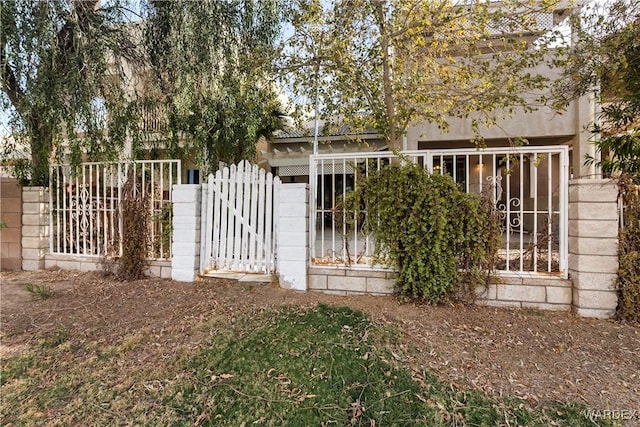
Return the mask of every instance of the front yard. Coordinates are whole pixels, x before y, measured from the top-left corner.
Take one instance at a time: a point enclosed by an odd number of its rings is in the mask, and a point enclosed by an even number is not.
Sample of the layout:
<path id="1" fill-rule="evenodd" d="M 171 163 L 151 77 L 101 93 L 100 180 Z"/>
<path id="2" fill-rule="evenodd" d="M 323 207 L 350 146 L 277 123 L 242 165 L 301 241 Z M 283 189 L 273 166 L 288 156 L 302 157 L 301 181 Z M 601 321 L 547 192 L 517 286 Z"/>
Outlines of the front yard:
<path id="1" fill-rule="evenodd" d="M 0 416 L 3 425 L 368 425 L 635 425 L 640 423 L 640 329 L 637 325 L 577 318 L 569 314 L 456 305 L 436 307 L 401 304 L 392 298 L 335 296 L 312 293 L 294 293 L 269 285 L 206 280 L 187 284 L 155 279 L 121 283 L 94 273 L 52 272 L 1 272 Z"/>

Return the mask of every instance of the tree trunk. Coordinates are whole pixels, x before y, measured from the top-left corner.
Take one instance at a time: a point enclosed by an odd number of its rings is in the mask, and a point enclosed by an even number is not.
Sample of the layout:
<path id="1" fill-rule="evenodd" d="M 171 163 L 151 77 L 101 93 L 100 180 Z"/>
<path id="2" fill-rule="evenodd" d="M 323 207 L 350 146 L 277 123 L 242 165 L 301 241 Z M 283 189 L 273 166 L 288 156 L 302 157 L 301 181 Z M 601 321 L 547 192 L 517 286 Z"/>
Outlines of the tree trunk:
<path id="1" fill-rule="evenodd" d="M 53 143 L 52 138 L 52 132 L 48 125 L 41 119 L 37 113 L 32 112 L 27 120 L 31 129 L 31 139 L 30 143 L 31 153 L 31 185 L 42 186 L 49 186 L 49 162 L 52 152 Z"/>
<path id="2" fill-rule="evenodd" d="M 380 1 L 376 3 L 376 11 L 381 40 L 383 83 L 383 92 L 388 129 L 387 141 L 390 148 L 400 150 L 402 147 L 397 135 L 396 110 L 392 82 L 393 76 L 391 47 L 389 37 L 386 26 L 386 19 L 384 7 L 384 2 Z"/>

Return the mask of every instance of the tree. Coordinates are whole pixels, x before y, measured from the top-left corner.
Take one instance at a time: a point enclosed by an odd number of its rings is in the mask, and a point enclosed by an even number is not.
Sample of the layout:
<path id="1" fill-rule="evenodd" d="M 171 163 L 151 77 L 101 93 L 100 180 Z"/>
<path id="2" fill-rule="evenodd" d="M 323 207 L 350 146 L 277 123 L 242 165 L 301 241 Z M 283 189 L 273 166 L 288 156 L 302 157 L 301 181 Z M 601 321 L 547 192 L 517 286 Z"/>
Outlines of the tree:
<path id="1" fill-rule="evenodd" d="M 446 130 L 448 117 L 472 117 L 475 130 L 481 123 L 494 124 L 496 114 L 508 114 L 519 106 L 529 110 L 536 107 L 536 103 L 545 101 L 544 96 L 532 97 L 530 91 L 543 91 L 548 81 L 546 77 L 533 72 L 532 68 L 543 61 L 556 34 L 547 33 L 545 42 L 540 39 L 545 30 L 539 19 L 544 14 L 550 18 L 553 4 L 512 1 L 500 2 L 498 6 L 488 2 L 472 2 L 461 4 L 448 0 L 337 0 L 330 4 L 320 0 L 298 0 L 291 15 L 292 36 L 287 40 L 282 64 L 293 92 L 313 98 L 318 90 L 324 118 L 338 117 L 353 127 L 373 126 L 386 137 L 391 147 L 399 148 L 402 136 L 410 124 L 419 121 L 434 122 Z"/>
<path id="2" fill-rule="evenodd" d="M 281 18 L 279 0 L 144 1 L 137 3 L 126 0 L 1 0 L 0 6 L 3 110 L 10 111 L 13 142 L 4 147 L 7 153 L 23 142 L 30 147 L 29 177 L 32 184 L 48 184 L 49 162 L 54 156 L 78 164 L 86 154 L 91 160 L 115 160 L 130 143 L 134 157 L 149 146 L 149 139 L 144 137 L 143 118 L 145 114 L 163 113 L 167 115 L 166 139 L 158 139 L 158 148 L 168 148 L 173 155 L 183 148 L 205 168 L 216 167 L 219 160 L 230 162 L 253 157 L 256 139 L 278 128 L 282 119 L 275 90 L 268 80 Z"/>
<path id="3" fill-rule="evenodd" d="M 592 127 L 596 149 L 601 155 L 601 159 L 586 158 L 587 163 L 597 163 L 605 173 L 620 172 L 627 174 L 636 181 L 640 179 L 640 43 L 640 2 L 636 0 L 617 0 L 612 3 L 603 5 L 594 5 L 581 13 L 574 15 L 572 21 L 575 43 L 566 52 L 564 78 L 556 88 L 565 102 L 591 92 L 601 98 L 602 107 L 597 121 Z"/>
<path id="4" fill-rule="evenodd" d="M 219 161 L 231 163 L 254 156 L 257 138 L 268 135 L 281 126 L 282 113 L 272 81 L 272 62 L 277 52 L 275 42 L 280 30 L 282 8 L 279 0 L 213 0 L 201 1 L 179 0 L 169 2 L 151 0 L 145 12 L 147 24 L 145 38 L 152 69 L 151 86 L 157 89 L 148 93 L 150 102 L 160 107 L 167 117 L 166 132 L 169 148 L 174 149 L 182 145 L 192 153 L 203 168 L 209 171 L 216 170 Z"/>
<path id="5" fill-rule="evenodd" d="M 0 4 L 0 47 L 2 92 L 0 97 L 4 111 L 9 112 L 14 144 L 6 145 L 5 151 L 11 151 L 15 144 L 23 143 L 30 148 L 30 160 L 26 174 L 34 185 L 48 185 L 50 158 L 68 154 L 74 163 L 79 162 L 83 153 L 88 153 L 93 159 L 111 158 L 124 146 L 127 135 L 136 122 L 123 82 L 127 79 L 122 63 L 135 64 L 140 58 L 128 26 L 124 6 L 117 0 L 101 5 L 99 0 L 51 0 L 35 2 L 31 0 L 2 0 Z M 105 111 L 109 111 L 109 120 L 105 120 Z"/>

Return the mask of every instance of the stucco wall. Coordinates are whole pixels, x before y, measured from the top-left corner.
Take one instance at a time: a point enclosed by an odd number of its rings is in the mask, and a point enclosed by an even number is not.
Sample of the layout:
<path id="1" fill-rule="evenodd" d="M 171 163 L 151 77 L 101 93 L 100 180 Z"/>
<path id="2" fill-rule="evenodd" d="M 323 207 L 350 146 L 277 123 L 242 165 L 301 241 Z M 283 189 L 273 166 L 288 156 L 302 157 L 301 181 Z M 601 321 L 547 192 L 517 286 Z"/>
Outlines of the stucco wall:
<path id="1" fill-rule="evenodd" d="M 12 178 L 2 177 L 0 180 L 0 221 L 4 222 L 7 227 L 0 230 L 0 269 L 5 270 L 21 270 L 21 252 L 22 200 L 21 189 L 16 180 Z"/>

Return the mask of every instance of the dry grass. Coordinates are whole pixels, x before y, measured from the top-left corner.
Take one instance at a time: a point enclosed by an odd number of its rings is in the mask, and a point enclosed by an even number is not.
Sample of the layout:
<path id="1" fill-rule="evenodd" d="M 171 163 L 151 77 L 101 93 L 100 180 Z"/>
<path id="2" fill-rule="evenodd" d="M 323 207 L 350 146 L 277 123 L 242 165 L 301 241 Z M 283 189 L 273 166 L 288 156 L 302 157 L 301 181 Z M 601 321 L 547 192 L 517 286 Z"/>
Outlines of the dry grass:
<path id="1" fill-rule="evenodd" d="M 597 410 L 640 410 L 640 328 L 620 322 L 578 319 L 568 314 L 525 310 L 517 311 L 469 306 L 432 307 L 400 304 L 392 298 L 370 297 L 342 297 L 308 293 L 294 293 L 266 285 L 208 281 L 187 284 L 151 279 L 127 283 L 116 282 L 98 275 L 57 271 L 32 273 L 2 273 L 1 297 L 3 396 L 16 395 L 34 424 L 74 424 L 78 414 L 88 414 L 103 424 L 126 420 L 129 413 L 139 414 L 138 423 L 166 424 L 170 418 L 143 418 L 150 408 L 167 407 L 163 389 L 188 383 L 185 371 L 175 367 L 206 353 L 213 340 L 221 345 L 234 342 L 247 330 L 248 321 L 292 304 L 304 311 L 321 303 L 363 310 L 373 323 L 394 335 L 392 361 L 415 376 L 426 373 L 460 391 L 507 406 L 514 398 L 539 415 L 548 402 L 583 404 Z M 24 289 L 25 282 L 50 287 L 58 297 L 34 301 Z M 179 393 L 173 394 L 169 406 L 181 408 Z M 454 396 L 450 402 L 465 400 Z M 41 393 L 31 393 L 35 386 Z M 7 383 L 6 378 L 19 378 Z"/>

